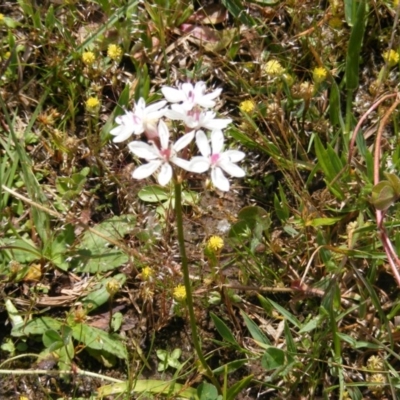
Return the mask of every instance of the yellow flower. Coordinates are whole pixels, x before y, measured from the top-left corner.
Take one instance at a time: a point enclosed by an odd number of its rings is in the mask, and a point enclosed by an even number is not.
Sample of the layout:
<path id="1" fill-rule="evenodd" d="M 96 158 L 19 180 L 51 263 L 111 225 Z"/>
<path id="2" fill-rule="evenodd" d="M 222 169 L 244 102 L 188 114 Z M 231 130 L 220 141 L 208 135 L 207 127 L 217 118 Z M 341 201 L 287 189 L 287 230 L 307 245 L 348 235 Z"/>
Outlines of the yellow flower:
<path id="1" fill-rule="evenodd" d="M 255 108 L 255 104 L 253 100 L 245 100 L 240 103 L 239 107 L 242 112 L 251 113 Z"/>
<path id="2" fill-rule="evenodd" d="M 222 238 L 218 236 L 211 236 L 208 241 L 207 244 L 207 249 L 212 250 L 210 251 L 216 252 L 222 249 L 224 245 L 224 242 Z"/>
<path id="3" fill-rule="evenodd" d="M 108 57 L 115 61 L 118 61 L 121 57 L 123 53 L 122 50 L 123 49 L 119 46 L 114 44 L 110 44 L 108 47 L 107 53 Z"/>
<path id="4" fill-rule="evenodd" d="M 392 49 L 389 51 L 387 51 L 383 53 L 383 55 L 384 61 L 388 63 L 389 67 L 393 67 L 394 66 L 399 62 L 400 56 L 398 52 Z"/>
<path id="5" fill-rule="evenodd" d="M 175 287 L 173 291 L 173 296 L 175 300 L 179 302 L 182 302 L 187 298 L 186 289 L 184 285 L 179 285 Z"/>
<path id="6" fill-rule="evenodd" d="M 317 84 L 321 83 L 326 80 L 327 76 L 327 70 L 323 67 L 316 67 L 313 71 L 313 81 Z"/>
<path id="7" fill-rule="evenodd" d="M 399 0 L 393 0 L 393 7 L 397 7 L 399 3 Z"/>
<path id="8" fill-rule="evenodd" d="M 368 370 L 376 371 L 380 371 L 383 370 L 384 366 L 384 364 L 382 358 L 378 356 L 372 355 L 367 361 L 367 366 Z"/>
<path id="9" fill-rule="evenodd" d="M 99 99 L 96 97 L 89 97 L 86 102 L 86 109 L 89 111 L 95 111 L 99 107 L 100 103 Z"/>
<path id="10" fill-rule="evenodd" d="M 111 295 L 109 296 L 114 296 L 119 290 L 120 289 L 120 285 L 119 281 L 113 278 L 114 279 L 109 280 L 106 285 L 106 291 Z"/>
<path id="11" fill-rule="evenodd" d="M 0 13 L 0 22 L 1 24 L 4 20 L 4 14 Z"/>
<path id="12" fill-rule="evenodd" d="M 154 270 L 151 268 L 147 266 L 142 269 L 141 274 L 143 280 L 149 280 L 154 274 Z"/>
<path id="13" fill-rule="evenodd" d="M 281 76 L 284 72 L 285 70 L 280 63 L 276 60 L 271 60 L 266 63 L 265 68 L 267 75 L 274 77 Z"/>
<path id="14" fill-rule="evenodd" d="M 83 63 L 87 65 L 91 65 L 95 62 L 96 58 L 94 53 L 90 51 L 89 51 L 82 53 L 82 59 Z"/>

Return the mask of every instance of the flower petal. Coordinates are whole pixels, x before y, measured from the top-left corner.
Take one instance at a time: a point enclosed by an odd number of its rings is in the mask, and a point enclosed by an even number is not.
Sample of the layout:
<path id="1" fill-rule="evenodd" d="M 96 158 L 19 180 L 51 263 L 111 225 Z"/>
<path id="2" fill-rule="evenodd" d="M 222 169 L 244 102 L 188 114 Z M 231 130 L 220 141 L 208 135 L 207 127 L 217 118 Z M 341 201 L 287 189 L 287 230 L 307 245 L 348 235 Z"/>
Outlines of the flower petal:
<path id="1" fill-rule="evenodd" d="M 210 108 L 214 107 L 216 103 L 213 99 L 217 98 L 220 94 L 222 90 L 223 89 L 216 89 L 216 90 L 212 92 L 202 96 L 197 100 L 197 104 L 198 104 L 202 107 L 206 108 Z"/>
<path id="2" fill-rule="evenodd" d="M 121 125 L 110 131 L 110 134 L 115 136 L 116 137 L 112 139 L 114 143 L 119 143 L 124 141 L 129 138 L 132 134 L 133 130 L 131 126 L 127 126 Z"/>
<path id="3" fill-rule="evenodd" d="M 230 161 L 236 163 L 244 159 L 245 155 L 245 153 L 241 151 L 235 150 L 228 150 L 223 153 L 223 155 L 228 157 Z"/>
<path id="4" fill-rule="evenodd" d="M 195 131 L 193 131 L 186 134 L 177 140 L 177 142 L 173 145 L 173 149 L 177 152 L 178 152 L 189 145 L 192 141 L 194 137 Z"/>
<path id="5" fill-rule="evenodd" d="M 203 123 L 202 122 L 202 127 L 203 127 L 210 130 L 221 130 L 226 128 L 232 121 L 232 119 L 212 119 Z"/>
<path id="6" fill-rule="evenodd" d="M 167 101 L 174 103 L 184 101 L 186 100 L 186 96 L 185 96 L 184 92 L 178 89 L 170 87 L 163 87 L 161 90 L 163 94 Z"/>
<path id="7" fill-rule="evenodd" d="M 158 179 L 158 183 L 162 186 L 165 186 L 171 180 L 173 172 L 171 165 L 168 163 L 163 163 L 161 167 L 161 170 L 157 178 Z"/>
<path id="8" fill-rule="evenodd" d="M 197 156 L 192 158 L 190 162 L 189 169 L 192 172 L 198 173 L 202 173 L 206 171 L 210 168 L 210 163 L 207 157 Z"/>
<path id="9" fill-rule="evenodd" d="M 188 161 L 178 157 L 173 157 L 170 161 L 179 167 L 187 171 L 191 171 L 190 166 L 191 168 L 191 162 Z"/>
<path id="10" fill-rule="evenodd" d="M 204 132 L 200 129 L 196 134 L 196 144 L 199 150 L 203 157 L 209 157 L 211 154 L 211 149 L 209 144 L 208 139 Z"/>
<path id="11" fill-rule="evenodd" d="M 158 111 L 167 104 L 167 101 L 164 100 L 148 105 L 145 110 L 147 115 Z"/>
<path id="12" fill-rule="evenodd" d="M 166 149 L 168 149 L 169 145 L 169 131 L 167 125 L 163 122 L 165 121 L 160 120 L 158 127 L 158 131 L 160 140 L 161 148 L 165 150 Z"/>
<path id="13" fill-rule="evenodd" d="M 166 109 L 164 113 L 165 116 L 170 119 L 175 120 L 185 120 L 186 116 L 187 117 L 186 113 L 178 111 L 178 110 L 174 109 Z M 179 108 L 179 110 L 181 110 L 183 109 Z"/>
<path id="14" fill-rule="evenodd" d="M 153 160 L 159 158 L 159 154 L 156 148 L 153 147 L 146 143 L 139 141 L 134 141 L 129 143 L 128 142 L 128 147 L 131 152 L 135 155 L 140 158 L 143 158 L 149 160 Z"/>
<path id="15" fill-rule="evenodd" d="M 240 178 L 245 176 L 245 171 L 240 167 L 233 163 L 228 160 L 221 160 L 218 164 L 219 167 L 229 174 L 234 177 Z"/>
<path id="16" fill-rule="evenodd" d="M 153 160 L 148 163 L 143 165 L 139 167 L 133 171 L 132 176 L 135 179 L 143 179 L 148 177 L 151 175 L 158 169 L 162 162 L 161 160 Z"/>
<path id="17" fill-rule="evenodd" d="M 212 169 L 211 174 L 211 180 L 215 187 L 222 191 L 229 191 L 230 185 L 229 181 L 224 175 L 221 169 L 217 167 Z"/>
<path id="18" fill-rule="evenodd" d="M 211 140 L 212 154 L 218 154 L 222 151 L 224 143 L 224 138 L 223 134 L 221 130 L 213 130 L 211 134 Z"/>

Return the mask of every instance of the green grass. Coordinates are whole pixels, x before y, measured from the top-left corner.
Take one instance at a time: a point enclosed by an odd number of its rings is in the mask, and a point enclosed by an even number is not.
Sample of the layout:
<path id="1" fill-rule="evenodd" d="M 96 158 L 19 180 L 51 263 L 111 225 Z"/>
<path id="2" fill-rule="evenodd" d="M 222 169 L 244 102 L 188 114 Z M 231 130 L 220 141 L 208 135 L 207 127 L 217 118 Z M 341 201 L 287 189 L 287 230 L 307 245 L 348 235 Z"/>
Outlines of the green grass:
<path id="1" fill-rule="evenodd" d="M 39 5 L 29 0 L 0 4 L 0 321 L 4 328 L 0 336 L 0 398 L 24 396 L 31 399 L 196 398 L 203 400 L 247 398 L 369 399 L 398 398 L 400 391 L 398 329 L 400 270 L 399 200 L 399 66 L 400 44 L 396 28 L 400 10 L 392 1 L 294 2 L 227 0 L 212 6 L 185 0 L 59 2 Z M 230 178 L 231 190 L 226 193 L 214 189 L 202 174 L 186 173 L 181 185 L 160 187 L 154 177 L 135 181 L 130 174 L 143 162 L 131 153 L 125 143 L 113 143 L 110 132 L 116 125 L 115 119 L 142 97 L 150 104 L 162 99 L 161 87 L 205 80 L 209 91 L 223 88 L 216 109 L 219 117 L 234 120 L 225 131 L 225 147 L 246 152 L 244 179 Z M 222 236 L 223 248 L 208 245 L 211 236 Z M 180 128 L 175 120 L 168 125 L 172 135 Z"/>

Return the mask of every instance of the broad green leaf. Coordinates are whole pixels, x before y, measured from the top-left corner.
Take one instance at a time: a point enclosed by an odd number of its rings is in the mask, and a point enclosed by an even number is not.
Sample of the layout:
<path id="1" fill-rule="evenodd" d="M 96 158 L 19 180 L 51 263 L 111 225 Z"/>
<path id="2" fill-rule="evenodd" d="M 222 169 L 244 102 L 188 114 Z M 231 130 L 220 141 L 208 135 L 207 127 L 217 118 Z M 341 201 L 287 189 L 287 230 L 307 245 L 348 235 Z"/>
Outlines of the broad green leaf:
<path id="1" fill-rule="evenodd" d="M 153 203 L 157 203 L 162 202 L 170 198 L 171 197 L 169 192 L 167 189 L 157 185 L 153 185 L 151 186 L 147 186 L 140 190 L 138 194 L 138 197 L 143 201 Z"/>
<path id="2" fill-rule="evenodd" d="M 128 381 L 100 387 L 97 390 L 98 396 L 103 397 L 113 395 L 117 395 L 121 393 L 126 393 L 129 389 L 135 393 L 144 393 L 163 394 L 171 396 L 175 395 L 185 399 L 196 400 L 200 400 L 195 389 L 179 384 L 174 381 L 156 380 L 133 380 L 133 387 Z"/>
<path id="3" fill-rule="evenodd" d="M 370 199 L 370 203 L 374 205 L 378 210 L 386 210 L 396 201 L 397 197 L 391 184 L 389 181 L 383 180 L 373 187 Z"/>
<path id="4" fill-rule="evenodd" d="M 334 225 L 334 224 L 342 219 L 342 217 L 336 217 L 334 218 L 317 218 L 307 221 L 306 221 L 305 225 L 308 226 L 318 227 L 319 226 L 325 226 Z"/>
<path id="5" fill-rule="evenodd" d="M 211 312 L 210 315 L 218 332 L 225 341 L 236 346 L 238 346 L 238 344 L 231 331 L 229 328 L 218 316 Z"/>
<path id="6" fill-rule="evenodd" d="M 86 231 L 83 236 L 80 243 L 76 248 L 77 249 L 74 260 L 75 267 L 78 272 L 84 272 L 95 273 L 107 271 L 118 267 L 128 261 L 129 257 L 121 249 L 114 247 L 105 239 L 95 234 L 90 231 Z M 94 229 L 103 235 L 113 240 L 121 240 L 125 234 L 129 233 L 134 229 L 136 221 L 136 216 L 130 214 L 115 216 L 95 226 Z"/>
<path id="7" fill-rule="evenodd" d="M 51 329 L 57 331 L 59 331 L 62 326 L 62 323 L 50 317 L 39 317 L 41 318 L 36 318 L 30 321 L 23 326 L 19 326 L 18 328 L 13 328 L 11 335 L 17 337 L 27 335 L 25 336 L 32 335 L 43 335 L 46 331 Z"/>
<path id="8" fill-rule="evenodd" d="M 395 174 L 391 173 L 387 173 L 385 172 L 384 174 L 386 178 L 391 184 L 393 189 L 396 196 L 396 197 L 400 197 L 400 178 Z"/>
<path id="9" fill-rule="evenodd" d="M 272 348 L 267 349 L 264 354 L 261 361 L 262 366 L 267 370 L 273 370 L 282 367 L 285 363 L 285 354 L 283 350 L 274 347 L 270 347 Z"/>
<path id="10" fill-rule="evenodd" d="M 106 351 L 122 359 L 127 359 L 127 352 L 125 346 L 118 335 L 114 334 L 110 334 L 102 330 L 89 326 L 85 324 L 78 324 L 72 328 L 72 334 L 74 339 L 82 343 L 86 346 L 92 349 Z"/>
<path id="11" fill-rule="evenodd" d="M 218 391 L 215 386 L 206 382 L 202 382 L 197 388 L 197 393 L 200 400 L 216 400 L 218 397 Z"/>
<path id="12" fill-rule="evenodd" d="M 242 310 L 241 309 L 241 314 L 248 329 L 253 338 L 254 339 L 259 342 L 267 344 L 271 344 L 269 340 L 265 335 L 260 329 L 254 321 L 250 319 L 248 315 Z"/>
<path id="13" fill-rule="evenodd" d="M 121 273 L 109 278 L 105 278 L 100 281 L 96 286 L 82 301 L 83 304 L 88 312 L 90 312 L 96 309 L 107 302 L 109 300 L 110 296 L 109 292 L 107 291 L 106 286 L 109 281 L 113 279 L 118 281 L 121 287 L 125 283 L 126 279 L 126 275 Z"/>

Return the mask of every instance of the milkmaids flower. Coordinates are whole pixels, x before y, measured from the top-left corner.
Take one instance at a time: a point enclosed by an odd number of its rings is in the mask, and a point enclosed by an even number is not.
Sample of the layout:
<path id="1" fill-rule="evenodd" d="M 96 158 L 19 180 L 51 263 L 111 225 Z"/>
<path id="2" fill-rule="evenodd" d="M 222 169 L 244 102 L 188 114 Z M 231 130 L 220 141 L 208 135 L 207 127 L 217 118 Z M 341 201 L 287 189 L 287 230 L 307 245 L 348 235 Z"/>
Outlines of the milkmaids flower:
<path id="1" fill-rule="evenodd" d="M 156 125 L 158 121 L 164 114 L 164 110 L 160 109 L 166 105 L 166 101 L 160 101 L 152 104 L 146 107 L 145 99 L 141 98 L 135 105 L 135 108 L 133 112 L 126 110 L 124 115 L 118 116 L 115 120 L 118 126 L 109 132 L 116 137 L 112 141 L 117 143 L 122 142 L 129 138 L 133 134 L 140 135 L 144 132 L 154 133 L 157 130 Z"/>
<path id="2" fill-rule="evenodd" d="M 165 186 L 171 179 L 173 174 L 173 170 L 170 162 L 184 169 L 189 170 L 189 162 L 181 158 L 177 157 L 177 153 L 188 145 L 194 139 L 194 131 L 188 133 L 183 136 L 174 144 L 170 145 L 169 140 L 169 131 L 167 126 L 161 119 L 158 126 L 158 132 L 160 143 L 160 148 L 157 147 L 154 142 L 149 144 L 139 141 L 134 141 L 128 144 L 130 151 L 137 156 L 149 162 L 135 169 L 132 174 L 133 178 L 138 179 L 143 179 L 148 177 L 161 167 L 160 171 L 157 178 L 159 184 Z"/>
<path id="3" fill-rule="evenodd" d="M 187 111 L 180 105 L 176 105 L 172 104 L 171 109 L 167 109 L 165 112 L 165 116 L 173 120 L 181 120 L 189 128 L 195 130 L 202 128 L 213 130 L 221 130 L 226 128 L 232 121 L 231 119 L 221 119 L 215 118 L 215 112 L 211 111 L 202 111 L 197 107 L 196 107 L 189 111 Z"/>
<path id="4" fill-rule="evenodd" d="M 215 106 L 215 102 L 214 99 L 218 97 L 223 89 L 217 89 L 210 93 L 205 94 L 206 89 L 206 85 L 204 81 L 199 81 L 194 86 L 190 83 L 182 83 L 178 89 L 170 87 L 163 87 L 161 90 L 167 100 L 172 103 L 181 103 L 180 105 L 184 110 L 188 111 L 197 105 L 198 105 L 204 108 L 211 108 Z"/>
<path id="5" fill-rule="evenodd" d="M 224 143 L 224 139 L 222 131 L 216 130 L 211 133 L 211 148 L 205 133 L 201 130 L 196 133 L 196 143 L 202 156 L 193 157 L 189 167 L 191 172 L 201 173 L 206 171 L 211 168 L 211 179 L 214 186 L 223 191 L 228 191 L 230 186 L 228 179 L 224 175 L 223 171 L 234 177 L 241 177 L 245 176 L 244 170 L 235 164 L 243 159 L 246 155 L 242 152 L 237 150 L 229 150 L 222 152 Z"/>

